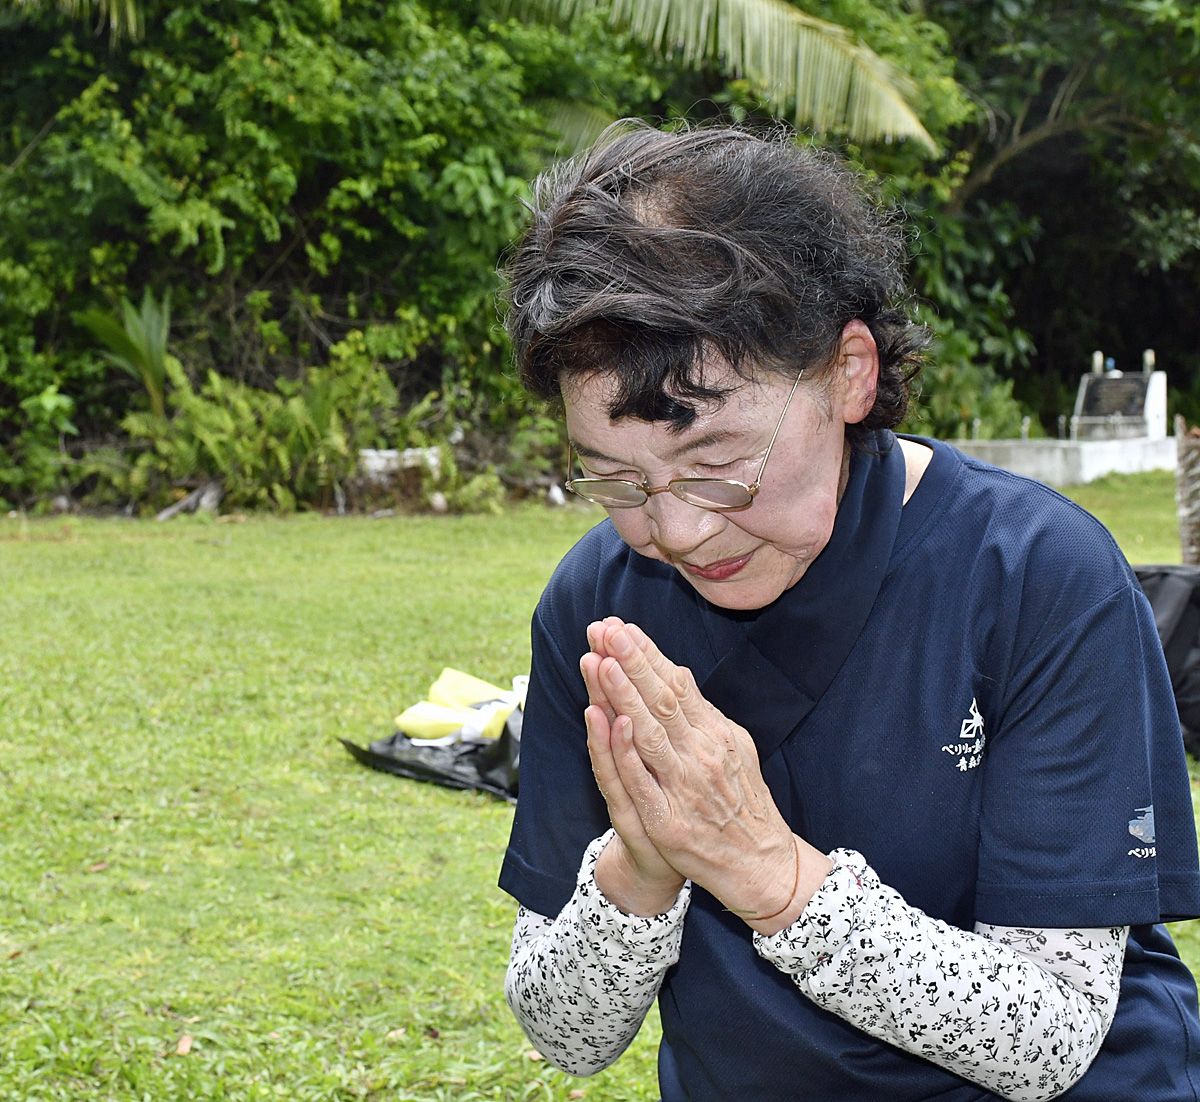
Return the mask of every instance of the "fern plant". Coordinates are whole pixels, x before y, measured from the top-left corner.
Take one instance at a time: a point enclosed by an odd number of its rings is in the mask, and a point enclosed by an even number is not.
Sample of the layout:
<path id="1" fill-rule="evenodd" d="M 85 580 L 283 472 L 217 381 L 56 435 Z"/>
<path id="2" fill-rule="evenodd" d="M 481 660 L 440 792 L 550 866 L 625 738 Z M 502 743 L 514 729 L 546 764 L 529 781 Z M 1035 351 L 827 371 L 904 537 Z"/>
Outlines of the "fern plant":
<path id="1" fill-rule="evenodd" d="M 136 500 L 151 501 L 213 479 L 221 480 L 229 506 L 292 512 L 300 505 L 326 506 L 343 494 L 343 486 L 357 471 L 359 450 L 382 443 L 395 421 L 396 392 L 385 371 L 368 356 L 359 342 L 351 339 L 333 347 L 329 364 L 308 368 L 300 380 L 277 380 L 272 389 L 258 388 L 210 371 L 198 387 L 193 385 L 176 359 L 165 360 L 167 417 L 148 412 L 128 414 L 121 423 L 140 451 L 123 475 L 123 491 Z"/>

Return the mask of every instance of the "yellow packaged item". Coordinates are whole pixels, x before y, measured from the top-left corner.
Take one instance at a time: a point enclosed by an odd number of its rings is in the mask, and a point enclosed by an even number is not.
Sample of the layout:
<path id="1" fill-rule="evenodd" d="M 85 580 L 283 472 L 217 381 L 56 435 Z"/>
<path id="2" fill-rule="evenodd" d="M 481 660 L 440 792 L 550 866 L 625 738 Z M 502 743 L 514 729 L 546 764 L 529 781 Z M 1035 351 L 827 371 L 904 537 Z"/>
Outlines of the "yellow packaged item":
<path id="1" fill-rule="evenodd" d="M 514 689 L 507 690 L 456 669 L 446 667 L 430 688 L 427 699 L 409 707 L 394 719 L 397 729 L 413 739 L 448 744 L 467 738 L 497 739 L 515 708 L 524 703 L 524 691 L 527 678 L 514 678 Z"/>

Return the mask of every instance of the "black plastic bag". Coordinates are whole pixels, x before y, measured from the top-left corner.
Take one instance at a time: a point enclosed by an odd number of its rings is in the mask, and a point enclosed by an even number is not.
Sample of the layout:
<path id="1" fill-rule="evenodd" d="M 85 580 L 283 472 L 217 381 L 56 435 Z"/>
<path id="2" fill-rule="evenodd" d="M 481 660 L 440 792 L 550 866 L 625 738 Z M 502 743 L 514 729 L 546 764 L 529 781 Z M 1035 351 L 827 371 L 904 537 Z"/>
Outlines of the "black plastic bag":
<path id="1" fill-rule="evenodd" d="M 378 770 L 455 789 L 473 789 L 487 792 L 512 802 L 517 799 L 522 711 L 518 706 L 508 718 L 499 736 L 495 738 L 466 737 L 449 745 L 430 745 L 427 740 L 415 740 L 399 731 L 387 738 L 378 740 L 363 748 L 345 739 L 340 740 L 349 753 L 362 764 Z"/>
<path id="2" fill-rule="evenodd" d="M 1146 565 L 1133 568 L 1152 607 L 1167 663 L 1181 724 L 1185 748 L 1194 757 L 1200 757 L 1200 567 L 1177 565 Z"/>

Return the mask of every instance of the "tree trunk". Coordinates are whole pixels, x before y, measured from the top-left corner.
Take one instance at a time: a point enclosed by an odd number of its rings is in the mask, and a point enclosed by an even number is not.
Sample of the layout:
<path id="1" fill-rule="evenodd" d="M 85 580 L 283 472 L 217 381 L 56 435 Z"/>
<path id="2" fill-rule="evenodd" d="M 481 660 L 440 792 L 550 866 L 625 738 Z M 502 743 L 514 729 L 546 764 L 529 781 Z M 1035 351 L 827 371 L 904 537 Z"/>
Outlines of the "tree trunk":
<path id="1" fill-rule="evenodd" d="M 1181 546 L 1182 563 L 1189 565 L 1200 565 L 1200 428 L 1194 427 L 1189 429 L 1183 416 L 1175 415 L 1174 424 L 1177 452 L 1176 485 L 1176 500 Z"/>

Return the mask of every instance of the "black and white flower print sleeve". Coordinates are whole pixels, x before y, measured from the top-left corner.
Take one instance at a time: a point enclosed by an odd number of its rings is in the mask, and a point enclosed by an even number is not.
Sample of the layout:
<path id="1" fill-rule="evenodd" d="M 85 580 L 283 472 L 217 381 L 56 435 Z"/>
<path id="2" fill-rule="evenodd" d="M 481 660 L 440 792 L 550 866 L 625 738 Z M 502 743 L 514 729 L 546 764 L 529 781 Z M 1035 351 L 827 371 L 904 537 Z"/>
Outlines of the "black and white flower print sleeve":
<path id="1" fill-rule="evenodd" d="M 518 912 L 505 988 L 507 1001 L 536 1049 L 562 1070 L 585 1077 L 610 1065 L 630 1044 L 656 997 L 666 970 L 678 960 L 685 913 L 690 899 L 690 883 L 685 885 L 670 910 L 655 917 L 630 916 L 609 902 L 595 884 L 595 862 L 614 832 L 610 831 L 590 844 L 581 866 L 574 894 L 553 921 L 522 908 Z"/>
<path id="2" fill-rule="evenodd" d="M 858 852 L 836 849 L 830 856 L 835 866 L 796 922 L 771 937 L 754 936 L 758 954 L 789 975 L 807 997 L 871 1035 L 950 1070 L 1013 1101 L 1050 1099 L 1067 1089 L 1084 1074 L 1099 1048 L 1115 1014 L 1127 929 L 1022 929 L 978 924 L 974 933 L 954 928 L 906 904 L 898 893 L 884 885 Z"/>
<path id="3" fill-rule="evenodd" d="M 754 936 L 759 955 L 790 975 L 808 997 L 877 1038 L 932 1061 L 1001 1095 L 1015 1100 L 1052 1098 L 1080 1078 L 1099 1048 L 1115 1014 L 1127 929 L 1025 929 L 977 924 L 974 934 L 951 927 L 907 905 L 897 892 L 881 884 L 859 853 L 833 851 L 834 868 L 796 922 L 771 937 Z M 595 884 L 593 867 L 612 831 L 588 846 L 573 897 L 554 921 L 522 908 L 518 912 L 506 985 L 507 1000 L 534 1045 L 561 1069 L 588 1076 L 612 1063 L 634 1038 L 669 966 L 676 962 L 690 890 L 686 884 L 670 911 L 648 919 L 626 915 L 606 900 Z"/>

